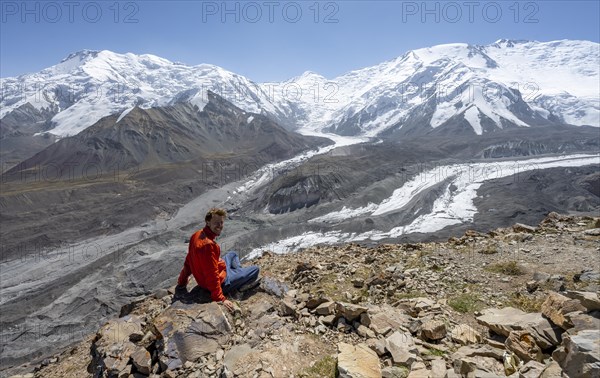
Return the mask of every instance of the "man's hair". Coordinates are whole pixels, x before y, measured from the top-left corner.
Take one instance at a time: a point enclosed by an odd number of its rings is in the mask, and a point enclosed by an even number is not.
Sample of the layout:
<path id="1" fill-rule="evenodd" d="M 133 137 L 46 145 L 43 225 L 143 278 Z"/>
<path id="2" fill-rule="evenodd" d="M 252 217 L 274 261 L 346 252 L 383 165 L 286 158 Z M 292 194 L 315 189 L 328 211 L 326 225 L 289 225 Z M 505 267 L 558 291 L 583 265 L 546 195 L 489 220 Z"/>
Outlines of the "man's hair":
<path id="1" fill-rule="evenodd" d="M 213 215 L 216 215 L 226 217 L 227 215 L 227 213 L 225 209 L 219 208 L 211 208 L 207 213 L 205 217 L 205 222 L 210 222 L 210 219 L 211 221 Z"/>

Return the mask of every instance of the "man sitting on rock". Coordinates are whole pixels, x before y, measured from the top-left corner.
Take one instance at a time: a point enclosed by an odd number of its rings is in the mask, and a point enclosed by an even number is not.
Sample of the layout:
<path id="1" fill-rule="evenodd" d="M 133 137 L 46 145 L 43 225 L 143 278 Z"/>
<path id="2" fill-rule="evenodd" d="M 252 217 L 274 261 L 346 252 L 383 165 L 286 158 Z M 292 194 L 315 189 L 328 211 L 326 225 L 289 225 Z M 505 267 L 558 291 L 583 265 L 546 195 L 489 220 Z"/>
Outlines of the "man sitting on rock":
<path id="1" fill-rule="evenodd" d="M 245 291 L 255 287 L 259 284 L 258 276 L 259 270 L 258 266 L 241 267 L 238 256 L 236 252 L 229 252 L 224 256 L 224 260 L 220 258 L 220 247 L 214 239 L 222 233 L 227 212 L 223 209 L 213 207 L 205 216 L 205 227 L 193 234 L 189 242 L 188 253 L 182 270 L 178 279 L 176 292 L 185 292 L 190 274 L 193 275 L 199 287 L 209 290 L 213 301 L 223 302 L 224 306 L 230 311 L 235 310 L 232 302 L 227 299 L 224 294 L 230 295 L 240 291 Z"/>

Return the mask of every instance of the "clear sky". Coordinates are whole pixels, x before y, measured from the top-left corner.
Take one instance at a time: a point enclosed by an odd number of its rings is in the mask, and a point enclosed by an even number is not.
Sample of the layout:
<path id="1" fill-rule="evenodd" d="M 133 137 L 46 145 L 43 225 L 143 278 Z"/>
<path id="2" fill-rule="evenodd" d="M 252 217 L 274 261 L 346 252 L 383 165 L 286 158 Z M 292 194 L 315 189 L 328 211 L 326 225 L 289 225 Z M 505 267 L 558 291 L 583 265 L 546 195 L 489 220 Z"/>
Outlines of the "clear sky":
<path id="1" fill-rule="evenodd" d="M 600 1 L 468 1 L 225 1 L 9 1 L 1 0 L 0 31 L 0 78 L 38 71 L 55 64 L 71 53 L 84 49 L 154 54 L 167 59 L 193 65 L 204 63 L 214 64 L 243 75 L 257 82 L 286 80 L 309 70 L 316 72 L 330 79 L 354 69 L 374 65 L 401 55 L 409 50 L 438 44 L 460 42 L 486 45 L 502 38 L 547 41 L 561 39 L 580 39 L 598 42 L 600 37 Z"/>

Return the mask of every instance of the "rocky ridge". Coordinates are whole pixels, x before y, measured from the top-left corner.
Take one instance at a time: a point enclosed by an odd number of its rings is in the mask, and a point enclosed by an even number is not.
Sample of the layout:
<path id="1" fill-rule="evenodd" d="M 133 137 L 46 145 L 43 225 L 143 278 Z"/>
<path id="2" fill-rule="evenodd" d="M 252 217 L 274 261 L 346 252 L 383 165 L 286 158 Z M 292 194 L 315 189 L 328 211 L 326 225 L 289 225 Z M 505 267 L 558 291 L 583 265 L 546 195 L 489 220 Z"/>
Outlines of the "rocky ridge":
<path id="1" fill-rule="evenodd" d="M 328 377 L 333 376 L 346 377 L 597 377 L 600 372 L 600 273 L 598 257 L 600 237 L 600 218 L 567 216 L 551 213 L 536 227 L 520 224 L 486 233 L 471 231 L 442 243 L 386 244 L 370 247 L 351 244 L 341 247 L 319 246 L 291 255 L 281 256 L 268 252 L 252 262 L 260 266 L 263 278 L 260 288 L 236 296 L 236 312 L 231 314 L 215 303 L 206 303 L 206 294 L 195 289 L 185 293 L 164 289 L 123 307 L 119 318 L 109 321 L 97 333 L 69 350 L 44 361 L 29 377 Z"/>

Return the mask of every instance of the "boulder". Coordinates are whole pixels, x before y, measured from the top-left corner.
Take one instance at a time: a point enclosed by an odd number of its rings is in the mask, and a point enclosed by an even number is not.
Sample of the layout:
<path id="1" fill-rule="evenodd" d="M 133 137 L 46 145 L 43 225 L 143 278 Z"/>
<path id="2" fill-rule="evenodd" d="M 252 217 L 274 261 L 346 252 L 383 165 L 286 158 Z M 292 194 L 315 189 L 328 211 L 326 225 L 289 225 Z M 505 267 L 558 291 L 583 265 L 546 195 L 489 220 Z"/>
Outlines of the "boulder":
<path id="1" fill-rule="evenodd" d="M 600 377 L 600 330 L 595 330 L 583 330 L 574 335 L 564 334 L 562 342 L 562 346 L 554 351 L 552 358 L 557 361 L 567 376 L 572 377 L 585 378 Z"/>
<path id="2" fill-rule="evenodd" d="M 409 371 L 407 368 L 400 367 L 394 366 L 390 366 L 392 367 L 385 367 L 382 371 L 382 378 L 407 378 Z"/>
<path id="3" fill-rule="evenodd" d="M 360 336 L 366 338 L 375 338 L 376 336 L 374 332 L 370 329 L 361 324 L 358 324 L 358 327 L 356 327 L 356 333 Z"/>
<path id="4" fill-rule="evenodd" d="M 589 314 L 585 314 L 581 312 L 575 312 L 569 314 L 569 318 L 573 325 L 573 327 L 567 331 L 571 334 L 574 334 L 581 330 L 590 329 L 600 329 L 600 317 L 597 310 Z M 597 315 L 592 317 L 591 314 Z"/>
<path id="5" fill-rule="evenodd" d="M 325 297 L 320 296 L 318 297 L 310 297 L 306 302 L 306 307 L 311 310 L 316 308 L 323 303 L 327 302 L 331 302 L 331 300 Z"/>
<path id="6" fill-rule="evenodd" d="M 325 316 L 326 315 L 330 315 L 335 314 L 336 308 L 336 303 L 331 301 L 327 302 L 324 302 L 317 306 L 315 309 L 316 314 Z"/>
<path id="7" fill-rule="evenodd" d="M 453 360 L 454 372 L 463 377 L 496 377 L 505 376 L 502 364 L 494 358 L 488 357 L 474 356 L 476 357 L 460 357 Z"/>
<path id="8" fill-rule="evenodd" d="M 584 271 L 581 273 L 575 275 L 574 277 L 574 281 L 579 282 L 596 282 L 600 281 L 600 272 L 596 271 L 592 271 L 588 270 L 589 271 Z"/>
<path id="9" fill-rule="evenodd" d="M 516 330 L 529 330 L 539 346 L 543 349 L 547 349 L 560 344 L 560 331 L 547 319 L 543 317 L 541 313 L 526 313 L 518 309 L 510 307 L 506 307 L 501 309 L 491 308 L 482 311 L 482 315 L 476 318 L 479 323 L 487 327 L 497 334 L 508 337 L 511 331 Z"/>
<path id="10" fill-rule="evenodd" d="M 396 331 L 386 339 L 386 348 L 391 355 L 394 365 L 409 367 L 417 360 L 418 350 L 411 335 L 407 333 L 403 333 Z"/>
<path id="11" fill-rule="evenodd" d="M 231 337 L 232 329 L 230 321 L 220 305 L 216 302 L 201 304 L 176 302 L 161 314 L 154 319 L 153 326 L 158 338 L 157 347 L 162 370 L 175 369 L 181 366 L 187 361 L 195 361 L 208 354 L 215 354 L 220 347 L 228 343 Z"/>
<path id="12" fill-rule="evenodd" d="M 446 327 L 445 323 L 439 320 L 430 320 L 423 323 L 421 330 L 421 334 L 425 339 L 432 340 L 438 340 L 443 339 L 446 335 Z"/>
<path id="13" fill-rule="evenodd" d="M 530 332 L 525 330 L 519 331 L 511 331 L 508 338 L 506 339 L 505 344 L 507 349 L 515 353 L 519 358 L 525 362 L 531 361 L 532 360 L 540 362 L 543 360 L 543 355 L 541 349 L 536 343 Z"/>
<path id="14" fill-rule="evenodd" d="M 92 365 L 94 370 L 94 374 L 104 371 L 110 376 L 122 376 L 127 374 L 131 371 L 131 367 L 128 363 L 132 355 L 140 348 L 130 341 L 131 334 L 137 334 L 142 332 L 142 323 L 141 319 L 133 315 L 127 315 L 117 319 L 112 319 L 100 328 L 91 347 Z"/>
<path id="15" fill-rule="evenodd" d="M 434 301 L 428 298 L 424 297 L 417 297 L 419 298 L 414 298 L 410 300 L 410 303 L 417 315 L 422 312 L 430 309 L 435 305 Z"/>
<path id="16" fill-rule="evenodd" d="M 431 373 L 422 362 L 416 362 L 412 364 L 410 373 L 408 374 L 407 378 L 429 378 L 431 377 Z"/>
<path id="17" fill-rule="evenodd" d="M 361 343 L 355 346 L 344 343 L 339 343 L 338 346 L 337 365 L 340 378 L 379 378 L 383 376 L 379 365 L 379 359 L 376 353 L 370 349 L 367 345 Z"/>
<path id="18" fill-rule="evenodd" d="M 566 330 L 573 327 L 573 324 L 569 317 L 569 313 L 577 311 L 584 311 L 587 309 L 576 299 L 571 299 L 555 292 L 551 292 L 543 303 L 541 307 L 542 314 L 550 319 L 553 323 Z"/>
<path id="19" fill-rule="evenodd" d="M 288 297 L 285 297 L 284 299 L 280 301 L 279 306 L 279 314 L 282 316 L 292 316 L 295 314 L 297 307 L 293 299 Z"/>
<path id="20" fill-rule="evenodd" d="M 384 304 L 377 312 L 370 313 L 372 312 L 365 313 L 368 315 L 368 326 L 377 334 L 381 335 L 385 335 L 393 331 L 399 330 L 402 325 L 408 323 L 410 319 L 409 316 L 395 308 Z M 361 313 L 361 323 L 367 325 L 366 323 L 362 323 L 363 318 Z"/>
<path id="21" fill-rule="evenodd" d="M 566 291 L 565 296 L 569 298 L 579 300 L 582 306 L 583 306 L 589 311 L 600 310 L 600 300 L 597 294 L 593 292 L 577 291 Z"/>
<path id="22" fill-rule="evenodd" d="M 519 370 L 519 378 L 539 378 L 545 366 L 541 363 L 536 361 L 531 360 L 523 365 Z"/>
<path id="23" fill-rule="evenodd" d="M 360 317 L 361 314 L 367 312 L 368 308 L 367 307 L 349 303 L 341 302 L 337 302 L 337 306 L 336 313 L 339 316 L 343 316 L 347 321 L 351 322 Z"/>
<path id="24" fill-rule="evenodd" d="M 445 361 L 441 358 L 437 358 L 431 361 L 431 377 L 438 377 L 443 378 L 446 374 L 446 370 L 447 370 Z"/>
<path id="25" fill-rule="evenodd" d="M 329 315 L 319 318 L 322 323 L 329 326 L 334 324 L 335 322 L 336 316 L 334 315 Z"/>
<path id="26" fill-rule="evenodd" d="M 453 329 L 451 333 L 451 338 L 453 341 L 463 345 L 476 344 L 482 342 L 482 337 L 480 333 L 476 330 L 466 324 L 460 324 Z"/>
<path id="27" fill-rule="evenodd" d="M 497 360 L 502 362 L 503 355 L 503 351 L 486 345 L 475 345 L 471 346 L 463 346 L 459 348 L 456 352 L 452 354 L 452 359 L 455 359 L 465 357 L 489 357 Z"/>
<path id="28" fill-rule="evenodd" d="M 235 345 L 229 350 L 224 354 L 223 361 L 224 365 L 229 371 L 234 372 L 239 371 L 238 362 L 246 356 L 253 352 L 252 347 L 248 344 L 242 344 L 240 345 Z"/>
<path id="29" fill-rule="evenodd" d="M 143 347 L 139 347 L 131 356 L 131 359 L 133 364 L 139 373 L 146 375 L 150 375 L 151 372 L 152 360 L 150 353 Z"/>
<path id="30" fill-rule="evenodd" d="M 552 361 L 546 365 L 539 377 L 540 378 L 565 378 L 565 376 L 562 369 L 559 364 L 555 361 Z"/>

